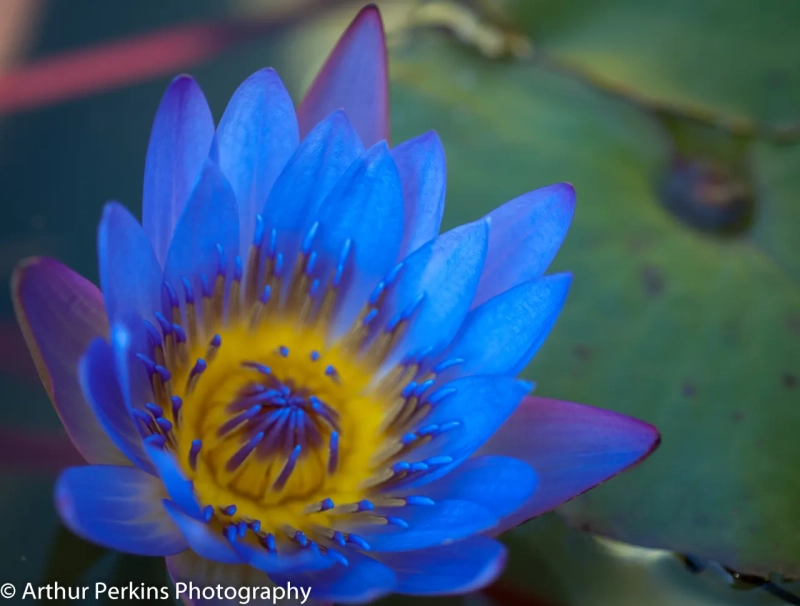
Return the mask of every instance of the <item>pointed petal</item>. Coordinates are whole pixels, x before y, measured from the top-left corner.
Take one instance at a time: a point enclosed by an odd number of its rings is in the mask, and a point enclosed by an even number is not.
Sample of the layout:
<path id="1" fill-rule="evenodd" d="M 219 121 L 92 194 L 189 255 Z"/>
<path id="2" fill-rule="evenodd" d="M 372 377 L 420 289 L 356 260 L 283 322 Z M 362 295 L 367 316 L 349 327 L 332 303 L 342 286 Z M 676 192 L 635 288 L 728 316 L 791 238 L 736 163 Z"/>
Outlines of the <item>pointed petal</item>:
<path id="1" fill-rule="evenodd" d="M 369 294 L 380 279 L 389 271 L 396 261 L 402 237 L 403 223 L 403 211 L 402 190 L 399 176 L 385 143 L 379 143 L 368 150 L 348 169 L 326 198 L 314 220 L 319 222 L 319 231 L 311 248 L 329 261 L 328 272 L 333 270 L 347 241 L 352 242 L 342 286 L 342 296 L 334 330 L 334 338 L 348 328 L 364 305 Z"/>
<path id="2" fill-rule="evenodd" d="M 133 421 L 120 389 L 116 374 L 114 351 L 104 339 L 96 338 L 91 343 L 80 363 L 79 372 L 81 384 L 89 405 L 107 434 L 121 451 L 139 468 L 151 474 L 155 474 L 155 469 L 144 450 L 142 436 Z"/>
<path id="3" fill-rule="evenodd" d="M 468 501 L 445 499 L 428 506 L 376 507 L 374 513 L 380 516 L 392 516 L 403 520 L 405 526 L 390 524 L 380 524 L 349 520 L 343 517 L 337 527 L 344 531 L 355 533 L 366 541 L 370 548 L 369 552 L 395 552 L 421 549 L 465 538 L 471 535 L 486 531 L 494 527 L 499 520 L 483 507 Z"/>
<path id="4" fill-rule="evenodd" d="M 460 376 L 477 372 L 487 375 L 496 374 L 516 375 L 530 360 L 543 343 L 553 327 L 566 300 L 571 282 L 571 275 L 566 273 L 542 277 L 537 280 L 521 284 L 491 299 L 468 314 L 452 345 L 441 358 L 446 359 L 464 359 L 462 363 L 453 368 L 452 372 Z"/>
<path id="5" fill-rule="evenodd" d="M 241 564 L 242 560 L 220 533 L 216 533 L 206 524 L 183 513 L 180 507 L 171 501 L 163 500 L 163 508 L 179 529 L 189 546 L 195 553 L 203 558 L 216 562 L 228 564 Z"/>
<path id="6" fill-rule="evenodd" d="M 114 362 L 117 379 L 121 395 L 130 414 L 134 408 L 142 409 L 145 403 L 152 401 L 154 397 L 150 378 L 145 366 L 136 356 L 137 353 L 148 352 L 149 343 L 147 334 L 140 316 L 132 312 L 123 316 L 112 326 L 111 331 L 110 345 L 114 353 Z"/>
<path id="7" fill-rule="evenodd" d="M 251 76 L 241 84 L 232 97 L 219 124 L 216 139 L 219 166 L 235 192 L 238 206 L 241 241 L 241 254 L 245 254 L 253 237 L 255 226 L 255 216 L 262 208 L 276 179 L 297 147 L 299 141 L 297 120 L 293 103 L 278 74 L 272 69 L 262 69 Z"/>
<path id="8" fill-rule="evenodd" d="M 463 594 L 476 591 L 492 583 L 503 571 L 507 557 L 507 550 L 502 544 L 485 536 L 477 535 L 451 544 L 432 547 L 427 549 L 396 553 L 377 553 L 374 557 L 395 570 L 398 580 L 395 592 L 408 595 L 436 595 Z"/>
<path id="9" fill-rule="evenodd" d="M 367 147 L 389 138 L 389 106 L 387 58 L 385 38 L 382 21 L 377 7 L 371 5 L 362 9 L 344 33 L 333 50 L 305 96 L 298 110 L 301 136 L 305 136 L 315 125 L 334 110 L 344 109 Z"/>
<path id="10" fill-rule="evenodd" d="M 440 139 L 433 130 L 414 139 L 404 142 L 392 150 L 392 156 L 397 166 L 403 185 L 405 212 L 405 222 L 404 239 L 401 248 L 400 257 L 406 256 L 438 235 L 444 210 L 446 187 L 446 168 L 444 150 Z"/>
<path id="11" fill-rule="evenodd" d="M 551 263 L 566 235 L 574 213 L 575 203 L 575 190 L 570 184 L 563 183 L 535 190 L 506 203 L 488 215 L 492 219 L 489 241 L 489 248 L 483 274 L 472 307 L 476 306 L 522 282 L 539 278 Z"/>
<path id="12" fill-rule="evenodd" d="M 471 376 L 451 381 L 422 398 L 422 403 L 433 407 L 415 430 L 428 426 L 449 424 L 457 421 L 459 425 L 442 433 L 413 450 L 410 462 L 423 461 L 430 457 L 449 456 L 453 462 L 440 465 L 418 477 L 412 476 L 404 485 L 412 488 L 426 485 L 452 470 L 485 444 L 509 418 L 525 395 L 531 391 L 533 384 L 505 376 Z"/>
<path id="13" fill-rule="evenodd" d="M 273 588 L 277 585 L 263 572 L 245 564 L 225 564 L 205 559 L 190 550 L 166 558 L 168 572 L 176 588 L 176 596 L 187 606 L 239 606 L 241 601 L 238 596 L 230 600 L 204 599 L 199 596 L 204 588 L 228 587 Z M 313 587 L 310 600 L 307 587 L 300 587 L 298 593 L 285 596 L 279 603 L 291 606 L 313 606 L 321 604 L 313 598 Z M 271 599 L 260 600 L 260 592 L 249 604 L 274 603 Z M 196 589 L 190 594 L 190 586 Z"/>
<path id="14" fill-rule="evenodd" d="M 98 231 L 98 248 L 100 281 L 109 321 L 113 324 L 120 316 L 128 311 L 136 312 L 144 318 L 150 319 L 153 313 L 161 308 L 161 283 L 162 271 L 151 245 L 141 226 L 132 214 L 121 204 L 111 201 L 104 208 Z"/>
<path id="15" fill-rule="evenodd" d="M 142 222 L 144 231 L 149 239 L 160 264 L 164 264 L 174 229 L 191 192 L 194 188 L 204 161 L 208 156 L 215 129 L 212 115 L 202 91 L 194 79 L 187 75 L 180 75 L 172 81 L 163 96 L 154 121 L 147 152 L 144 180 Z"/>
<path id="16" fill-rule="evenodd" d="M 496 456 L 478 456 L 466 460 L 452 471 L 420 490 L 413 489 L 405 492 L 402 496 L 422 494 L 435 502 L 444 499 L 452 499 L 465 500 L 481 505 L 498 518 L 511 514 L 517 509 L 533 494 L 538 482 L 536 475 L 530 466 L 524 462 L 510 457 Z"/>
<path id="17" fill-rule="evenodd" d="M 363 144 L 343 111 L 336 111 L 317 125 L 301 143 L 274 184 L 262 213 L 266 233 L 276 230 L 277 240 L 276 245 L 277 251 L 284 255 L 284 259 L 295 259 L 304 235 L 303 231 L 311 227 L 310 218 L 316 218 L 324 200 L 346 171 L 364 152 Z"/>
<path id="18" fill-rule="evenodd" d="M 539 487 L 518 511 L 503 519 L 501 525 L 495 532 L 499 533 L 552 509 L 614 476 L 644 459 L 655 450 L 660 440 L 658 432 L 653 426 L 633 418 L 610 411 L 572 403 L 528 396 L 495 435 L 484 446 L 478 454 L 498 454 L 518 458 L 531 466 L 539 478 Z"/>
<path id="19" fill-rule="evenodd" d="M 170 515 L 179 510 L 181 514 L 196 520 L 202 519 L 202 512 L 194 493 L 192 482 L 185 477 L 173 455 L 149 440 L 145 440 L 145 449 L 148 456 L 157 470 L 167 492 L 171 500 L 167 509 Z"/>
<path id="20" fill-rule="evenodd" d="M 396 282 L 388 287 L 385 301 L 375 324 L 387 330 L 397 318 L 412 314 L 405 332 L 385 365 L 389 367 L 411 352 L 415 353 L 424 348 L 433 348 L 436 352 L 447 346 L 457 332 L 468 310 L 478 284 L 486 253 L 489 228 L 486 221 L 479 221 L 452 229 L 424 245 L 402 261 L 402 268 Z"/>
<path id="21" fill-rule="evenodd" d="M 370 602 L 392 591 L 397 581 L 395 574 L 389 567 L 366 555 L 353 551 L 348 551 L 346 555 L 348 562 L 348 567 L 338 563 L 333 567 L 320 571 L 303 572 L 271 575 L 277 585 L 313 588 L 311 595 L 316 599 L 346 604 L 362 604 Z"/>
<path id="22" fill-rule="evenodd" d="M 231 269 L 239 252 L 239 220 L 236 197 L 230 184 L 214 162 L 206 160 L 197 186 L 193 191 L 176 227 L 168 253 L 164 276 L 173 286 L 180 284 L 183 277 L 190 278 L 197 294 L 201 292 L 200 276 L 204 276 L 212 285 L 221 263 L 218 247 L 222 250 L 227 270 Z M 184 297 L 183 289 L 177 289 L 180 297 Z"/>
<path id="23" fill-rule="evenodd" d="M 93 284 L 57 261 L 45 258 L 32 258 L 21 263 L 16 270 L 12 282 L 12 294 L 15 312 L 42 382 L 63 424 L 73 443 L 88 462 L 125 465 L 130 463 L 106 434 L 92 412 L 83 394 L 78 378 L 78 362 L 93 338 L 108 336 L 109 329 L 101 293 Z"/>
<path id="24" fill-rule="evenodd" d="M 59 512 L 66 525 L 74 532 L 83 538 L 106 547 L 133 554 L 155 556 L 176 554 L 186 549 L 187 545 L 178 529 L 164 512 L 160 501 L 161 485 L 159 480 L 137 468 L 99 465 L 69 468 L 62 473 L 56 485 L 56 504 Z"/>

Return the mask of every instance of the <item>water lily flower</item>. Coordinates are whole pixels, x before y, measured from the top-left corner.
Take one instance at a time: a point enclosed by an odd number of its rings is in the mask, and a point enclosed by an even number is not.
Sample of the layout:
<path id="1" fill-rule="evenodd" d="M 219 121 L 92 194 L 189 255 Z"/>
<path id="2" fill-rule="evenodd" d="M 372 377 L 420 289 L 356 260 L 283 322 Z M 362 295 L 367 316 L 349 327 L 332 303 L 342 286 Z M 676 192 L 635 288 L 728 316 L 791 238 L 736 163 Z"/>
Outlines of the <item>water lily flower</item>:
<path id="1" fill-rule="evenodd" d="M 89 465 L 65 469 L 56 484 L 56 505 L 65 524 L 80 536 L 118 551 L 164 557 L 173 580 L 201 586 L 303 586 L 320 601 L 365 602 L 391 592 L 424 596 L 468 592 L 492 582 L 503 568 L 507 552 L 495 536 L 568 500 L 640 461 L 655 448 L 659 435 L 651 425 L 614 413 L 572 403 L 526 397 L 533 385 L 517 378 L 552 328 L 572 280 L 569 274 L 543 275 L 566 234 L 574 210 L 574 188 L 564 183 L 524 194 L 474 222 L 439 234 L 445 195 L 445 157 L 440 139 L 432 132 L 390 148 L 385 40 L 378 9 L 368 6 L 345 32 L 297 110 L 277 74 L 269 68 L 255 73 L 236 90 L 216 128 L 200 87 L 188 75 L 176 78 L 165 93 L 154 122 L 145 167 L 142 224 L 116 201 L 105 205 L 98 233 L 100 289 L 52 258 L 27 259 L 14 275 L 13 292 L 17 314 L 43 381 L 69 435 Z"/>

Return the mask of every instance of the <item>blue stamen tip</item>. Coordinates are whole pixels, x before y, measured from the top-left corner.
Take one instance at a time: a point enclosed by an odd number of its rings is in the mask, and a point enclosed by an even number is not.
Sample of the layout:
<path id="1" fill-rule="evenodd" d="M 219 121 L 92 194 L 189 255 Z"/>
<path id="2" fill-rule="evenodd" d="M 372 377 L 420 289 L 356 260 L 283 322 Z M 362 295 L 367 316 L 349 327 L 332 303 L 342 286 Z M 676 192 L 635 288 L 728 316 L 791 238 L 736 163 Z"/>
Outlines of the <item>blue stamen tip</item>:
<path id="1" fill-rule="evenodd" d="M 407 505 L 430 506 L 434 505 L 435 503 L 432 499 L 422 496 L 410 496 L 405 498 L 406 503 Z"/>
<path id="2" fill-rule="evenodd" d="M 153 403 L 149 402 L 145 404 L 145 408 L 150 412 L 151 412 L 154 417 L 157 418 L 163 417 L 163 409 L 159 406 Z"/>
<path id="3" fill-rule="evenodd" d="M 188 304 L 194 304 L 195 301 L 194 296 L 194 291 L 191 283 L 188 278 L 184 276 L 181 280 L 184 290 L 186 302 Z"/>

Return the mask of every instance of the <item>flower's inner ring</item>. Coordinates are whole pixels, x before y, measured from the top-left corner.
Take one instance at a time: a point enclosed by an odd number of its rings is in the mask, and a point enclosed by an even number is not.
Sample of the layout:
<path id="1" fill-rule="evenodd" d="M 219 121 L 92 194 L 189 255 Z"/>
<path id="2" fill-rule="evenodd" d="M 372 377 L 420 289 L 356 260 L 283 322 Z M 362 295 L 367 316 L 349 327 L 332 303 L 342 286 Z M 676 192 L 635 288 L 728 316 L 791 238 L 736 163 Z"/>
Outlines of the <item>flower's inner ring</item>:
<path id="1" fill-rule="evenodd" d="M 146 352 L 136 352 L 151 378 L 152 401 L 133 411 L 146 442 L 172 453 L 200 505 L 203 519 L 233 542 L 256 544 L 274 553 L 283 541 L 328 552 L 335 546 L 369 549 L 366 540 L 347 530 L 368 523 L 408 527 L 402 516 L 403 508 L 431 505 L 432 500 L 416 495 L 393 496 L 391 490 L 453 462 L 449 456 L 428 456 L 410 462 L 411 453 L 425 455 L 425 445 L 460 426 L 458 420 L 421 426 L 432 407 L 453 392 L 452 388 L 435 389 L 435 375 L 461 360 L 446 360 L 422 373 L 425 351 L 404 359 L 375 382 L 374 377 L 423 301 L 422 297 L 394 317 L 380 321 L 381 306 L 402 269 L 402 263 L 380 282 L 348 333 L 331 346 L 327 340 L 340 288 L 349 277 L 351 242 L 345 241 L 336 263 L 317 261 L 312 242 L 319 226 L 315 223 L 302 243 L 292 270 L 287 271 L 274 230 L 267 239 L 259 216 L 245 272 L 239 256 L 230 267 L 219 245 L 216 276 L 182 277 L 178 291 L 169 281 L 164 283 L 164 310 L 145 323 L 150 342 Z"/>

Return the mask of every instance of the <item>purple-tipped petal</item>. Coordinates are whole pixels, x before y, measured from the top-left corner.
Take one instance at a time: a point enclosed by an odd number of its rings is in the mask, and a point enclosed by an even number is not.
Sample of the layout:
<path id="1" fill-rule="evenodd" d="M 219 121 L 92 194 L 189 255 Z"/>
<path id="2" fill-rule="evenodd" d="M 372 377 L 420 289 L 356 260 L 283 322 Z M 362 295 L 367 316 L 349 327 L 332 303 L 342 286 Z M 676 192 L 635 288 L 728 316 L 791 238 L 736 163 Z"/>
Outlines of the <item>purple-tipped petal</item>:
<path id="1" fill-rule="evenodd" d="M 78 362 L 93 338 L 108 336 L 109 329 L 101 293 L 93 284 L 57 261 L 46 258 L 32 258 L 21 263 L 15 272 L 12 283 L 12 295 L 16 315 L 43 384 L 66 430 L 75 446 L 89 463 L 127 465 L 129 461 L 106 434 L 92 412 L 83 394 L 78 377 Z"/>
<path id="2" fill-rule="evenodd" d="M 539 478 L 539 487 L 519 510 L 504 518 L 492 534 L 497 534 L 554 508 L 614 476 L 641 461 L 654 451 L 659 444 L 660 436 L 655 427 L 639 420 L 610 411 L 572 403 L 528 396 L 499 430 L 481 449 L 478 454 L 498 454 L 518 458 L 531 466 Z"/>
<path id="3" fill-rule="evenodd" d="M 243 564 L 242 560 L 237 553 L 223 537 L 221 532 L 215 531 L 207 524 L 187 515 L 172 501 L 163 500 L 163 508 L 178 528 L 191 549 L 198 555 L 205 559 L 227 564 Z"/>
<path id="4" fill-rule="evenodd" d="M 298 110 L 300 132 L 303 137 L 319 122 L 336 109 L 344 109 L 367 148 L 379 141 L 389 139 L 389 103 L 387 54 L 383 25 L 379 11 L 373 4 L 361 10 L 339 40 L 305 96 Z"/>
<path id="5" fill-rule="evenodd" d="M 347 566 L 338 563 L 333 567 L 319 571 L 301 572 L 290 574 L 272 574 L 272 578 L 278 585 L 300 587 L 310 587 L 314 598 L 341 604 L 363 604 L 371 602 L 394 590 L 397 580 L 395 573 L 387 566 L 373 558 L 357 552 L 348 550 L 345 555 L 348 560 Z"/>
<path id="6" fill-rule="evenodd" d="M 488 251 L 483 273 L 472 307 L 476 307 L 491 298 L 523 282 L 540 277 L 551 263 L 567 233 L 574 213 L 575 203 L 575 190 L 569 183 L 562 183 L 535 190 L 508 202 L 490 213 L 491 225 Z"/>
<path id="7" fill-rule="evenodd" d="M 297 120 L 293 103 L 278 74 L 272 69 L 262 69 L 251 76 L 241 84 L 232 97 L 220 122 L 217 133 L 215 151 L 218 155 L 218 164 L 230 183 L 236 195 L 238 205 L 242 255 L 246 254 L 253 237 L 255 226 L 255 216 L 262 208 L 276 179 L 297 147 L 299 141 Z"/>
<path id="8" fill-rule="evenodd" d="M 492 583 L 503 571 L 507 557 L 507 550 L 502 544 L 488 537 L 477 535 L 451 544 L 432 547 L 427 549 L 395 553 L 376 553 L 374 557 L 393 569 L 397 575 L 398 583 L 394 590 L 398 593 L 410 595 L 436 595 L 463 594 L 476 591 Z"/>
<path id="9" fill-rule="evenodd" d="M 154 121 L 147 152 L 144 177 L 142 222 L 144 231 L 149 239 L 159 263 L 164 263 L 175 226 L 199 176 L 204 161 L 208 156 L 215 129 L 212 115 L 201 89 L 194 79 L 187 75 L 180 75 L 172 81 L 163 96 Z"/>
<path id="10" fill-rule="evenodd" d="M 179 553 L 188 547 L 177 527 L 164 512 L 161 503 L 162 488 L 159 480 L 137 468 L 99 465 L 69 468 L 62 473 L 56 485 L 56 504 L 59 512 L 66 525 L 74 532 L 83 538 L 106 547 L 137 555 L 162 556 Z"/>
<path id="11" fill-rule="evenodd" d="M 440 228 L 444 207 L 446 188 L 446 167 L 444 150 L 440 139 L 433 130 L 414 139 L 404 142 L 392 150 L 392 156 L 397 166 L 403 185 L 405 213 L 405 222 L 404 239 L 401 247 L 400 258 L 406 256 L 437 236 Z"/>
<path id="12" fill-rule="evenodd" d="M 109 202 L 104 208 L 98 231 L 98 248 L 100 281 L 108 317 L 112 324 L 125 313 L 132 311 L 152 321 L 152 313 L 161 307 L 161 286 L 162 270 L 147 236 L 135 217 L 123 206 L 116 202 Z"/>
<path id="13" fill-rule="evenodd" d="M 96 338 L 91 343 L 86 353 L 80 362 L 79 371 L 80 382 L 89 405 L 107 434 L 122 452 L 139 468 L 155 476 L 155 469 L 145 453 L 141 435 L 130 414 L 119 386 L 116 374 L 114 351 L 104 339 Z"/>

